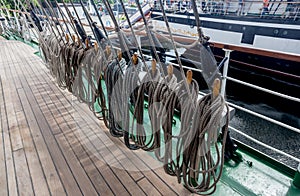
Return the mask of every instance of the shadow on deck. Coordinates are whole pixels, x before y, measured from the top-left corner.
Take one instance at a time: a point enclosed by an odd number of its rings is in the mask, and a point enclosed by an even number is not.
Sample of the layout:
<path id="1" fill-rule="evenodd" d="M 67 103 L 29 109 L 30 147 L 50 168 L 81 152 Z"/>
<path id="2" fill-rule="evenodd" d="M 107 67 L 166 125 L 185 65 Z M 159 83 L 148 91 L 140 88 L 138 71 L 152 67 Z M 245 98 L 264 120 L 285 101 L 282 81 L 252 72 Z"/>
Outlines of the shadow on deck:
<path id="1" fill-rule="evenodd" d="M 177 183 L 177 179 L 164 173 L 161 164 L 144 151 L 131 151 L 126 148 L 121 139 L 111 137 L 103 122 L 94 117 L 85 104 L 79 102 L 71 93 L 59 89 L 40 58 L 34 55 L 35 50 L 23 43 L 16 41 L 0 40 L 0 143 L 0 195 L 16 195 L 20 194 L 29 195 L 95 195 L 99 194 L 110 195 L 183 195 L 190 194 L 183 186 Z"/>

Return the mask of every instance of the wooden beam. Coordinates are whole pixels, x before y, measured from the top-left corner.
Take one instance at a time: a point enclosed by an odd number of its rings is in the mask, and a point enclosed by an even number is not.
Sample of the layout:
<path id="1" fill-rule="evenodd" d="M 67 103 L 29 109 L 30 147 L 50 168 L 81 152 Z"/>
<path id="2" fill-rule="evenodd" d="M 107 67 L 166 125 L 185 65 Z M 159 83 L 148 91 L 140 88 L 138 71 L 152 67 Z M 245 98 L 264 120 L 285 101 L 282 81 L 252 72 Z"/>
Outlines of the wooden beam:
<path id="1" fill-rule="evenodd" d="M 217 42 L 211 42 L 211 45 L 217 48 L 228 49 L 236 51 L 259 55 L 263 56 L 270 57 L 287 60 L 298 62 L 300 62 L 300 55 L 298 55 L 290 53 L 279 52 L 275 51 L 267 50 L 260 49 L 247 47 L 243 46 L 232 45 L 219 43 Z"/>

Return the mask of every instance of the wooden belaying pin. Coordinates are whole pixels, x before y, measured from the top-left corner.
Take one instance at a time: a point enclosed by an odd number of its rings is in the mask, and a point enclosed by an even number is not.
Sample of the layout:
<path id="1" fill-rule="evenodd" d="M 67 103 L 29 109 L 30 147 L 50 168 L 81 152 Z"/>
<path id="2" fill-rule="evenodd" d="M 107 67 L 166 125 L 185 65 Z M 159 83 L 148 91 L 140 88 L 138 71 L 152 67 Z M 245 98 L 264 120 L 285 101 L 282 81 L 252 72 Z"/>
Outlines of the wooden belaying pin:
<path id="1" fill-rule="evenodd" d="M 66 34 L 65 38 L 66 38 L 67 43 L 69 43 L 69 34 Z"/>
<path id="2" fill-rule="evenodd" d="M 186 76 L 187 74 L 186 78 L 187 76 L 187 83 L 190 85 L 192 82 L 193 77 L 192 79 L 193 76 L 193 72 L 190 70 L 188 70 Z"/>
<path id="3" fill-rule="evenodd" d="M 219 78 L 216 78 L 213 83 L 213 94 L 212 92 L 213 96 L 213 100 L 214 99 L 219 95 L 221 83 Z"/>
<path id="4" fill-rule="evenodd" d="M 94 45 L 95 51 L 98 52 L 99 47 L 97 42 L 95 42 Z"/>
<path id="5" fill-rule="evenodd" d="M 89 41 L 87 37 L 85 40 L 86 49 L 87 48 L 89 48 Z"/>
<path id="6" fill-rule="evenodd" d="M 73 34 L 71 37 L 74 43 L 76 42 L 76 36 Z"/>
<path id="7" fill-rule="evenodd" d="M 105 53 L 106 51 L 106 57 L 109 57 L 111 53 L 111 48 L 108 44 L 106 47 Z"/>
<path id="8" fill-rule="evenodd" d="M 118 60 L 121 61 L 122 59 L 122 54 L 121 50 L 118 50 L 117 55 L 118 53 Z"/>
<path id="9" fill-rule="evenodd" d="M 152 70 L 152 74 L 153 76 L 156 72 L 156 60 L 154 59 L 152 59 L 151 64 Z"/>
<path id="10" fill-rule="evenodd" d="M 137 53 L 134 53 L 132 57 L 133 64 L 136 65 L 138 64 L 138 57 Z"/>
<path id="11" fill-rule="evenodd" d="M 171 78 L 173 75 L 173 68 L 172 64 L 169 64 L 167 68 L 168 76 Z"/>

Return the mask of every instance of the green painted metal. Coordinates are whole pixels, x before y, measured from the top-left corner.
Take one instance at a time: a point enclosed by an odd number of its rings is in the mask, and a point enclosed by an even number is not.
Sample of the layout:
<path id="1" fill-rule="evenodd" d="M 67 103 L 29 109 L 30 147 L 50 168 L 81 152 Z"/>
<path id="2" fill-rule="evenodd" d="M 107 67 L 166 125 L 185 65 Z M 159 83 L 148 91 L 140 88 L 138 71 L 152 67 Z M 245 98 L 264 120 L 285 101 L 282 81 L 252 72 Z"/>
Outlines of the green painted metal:
<path id="1" fill-rule="evenodd" d="M 288 173 L 282 172 L 287 170 L 279 170 L 271 166 L 280 163 L 274 160 L 274 164 L 270 164 L 260 157 L 264 156 L 262 154 L 259 157 L 258 154 L 255 155 L 247 151 L 241 150 L 236 151 L 243 157 L 243 161 L 239 163 L 227 163 L 224 167 L 222 175 L 221 180 L 218 185 L 217 189 L 214 195 L 242 195 L 246 196 L 257 195 L 281 195 L 300 196 L 300 190 L 291 187 L 292 178 Z M 145 114 L 144 117 L 145 129 L 149 135 L 150 133 L 150 128 L 150 120 L 147 114 L 149 109 L 145 108 L 144 110 Z M 173 131 L 174 135 L 179 134 L 180 128 L 180 120 L 178 116 L 175 116 L 176 125 L 173 125 Z M 154 154 L 150 152 L 148 153 L 155 158 Z M 247 164 L 251 162 L 251 165 Z"/>
<path id="2" fill-rule="evenodd" d="M 293 180 L 293 184 L 298 188 L 300 189 L 300 162 L 297 169 L 297 173 L 296 171 L 295 176 Z"/>
<path id="3" fill-rule="evenodd" d="M 4 34 L 0 35 L 1 36 L 6 39 L 9 40 L 17 40 L 27 44 L 34 48 L 34 49 L 39 50 L 39 44 L 37 42 L 33 41 L 27 41 L 20 37 L 12 34 Z M 38 52 L 34 53 L 36 54 L 40 53 Z"/>
<path id="4" fill-rule="evenodd" d="M 295 169 L 292 168 L 279 162 L 273 158 L 251 147 L 239 141 L 235 140 L 234 140 L 235 142 L 238 146 L 241 151 L 254 157 L 259 160 L 263 161 L 264 163 L 278 171 L 291 178 L 293 178 L 296 172 Z"/>

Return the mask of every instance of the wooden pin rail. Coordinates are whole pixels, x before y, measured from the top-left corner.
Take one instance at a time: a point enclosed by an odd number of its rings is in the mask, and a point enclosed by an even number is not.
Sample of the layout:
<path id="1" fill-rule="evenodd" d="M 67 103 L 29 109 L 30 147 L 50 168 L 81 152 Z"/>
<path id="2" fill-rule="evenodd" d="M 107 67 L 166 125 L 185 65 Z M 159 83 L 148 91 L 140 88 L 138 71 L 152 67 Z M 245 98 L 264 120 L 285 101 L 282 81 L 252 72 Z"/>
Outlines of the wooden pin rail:
<path id="1" fill-rule="evenodd" d="M 259 49 L 247 47 L 234 45 L 224 44 L 216 42 L 211 42 L 214 47 L 219 48 L 226 49 L 243 52 L 253 54 L 269 57 L 275 57 L 279 59 L 289 60 L 291 61 L 300 62 L 300 55 L 296 55 L 296 54 L 280 52 L 268 50 Z"/>

